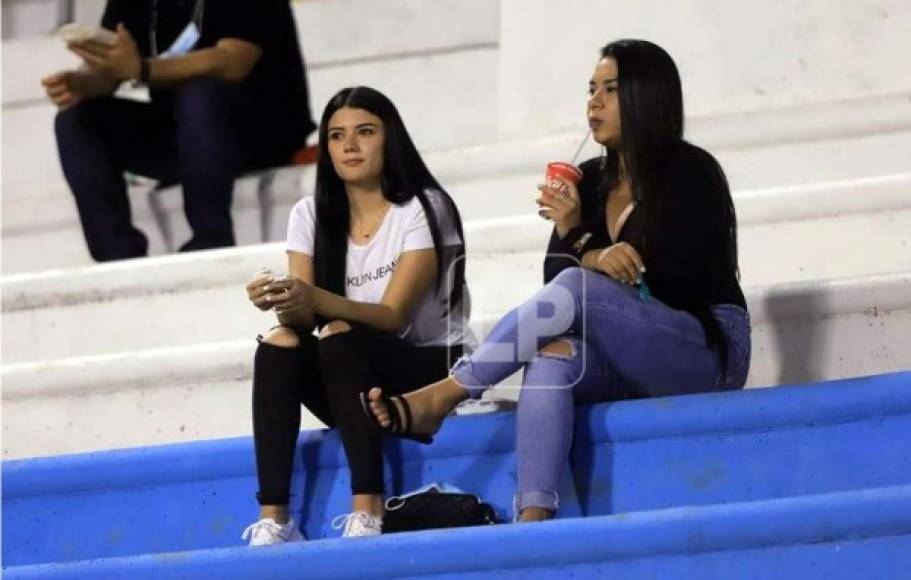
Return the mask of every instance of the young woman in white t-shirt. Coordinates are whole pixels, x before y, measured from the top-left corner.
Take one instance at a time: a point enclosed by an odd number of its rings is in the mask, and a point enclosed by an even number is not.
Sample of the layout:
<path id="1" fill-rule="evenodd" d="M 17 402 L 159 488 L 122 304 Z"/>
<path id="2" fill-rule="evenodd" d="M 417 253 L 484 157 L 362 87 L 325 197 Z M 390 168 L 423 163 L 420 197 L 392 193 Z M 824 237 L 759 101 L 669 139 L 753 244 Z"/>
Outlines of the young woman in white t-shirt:
<path id="1" fill-rule="evenodd" d="M 260 275 L 247 286 L 249 298 L 258 309 L 274 309 L 280 325 L 268 332 L 257 347 L 253 384 L 253 420 L 259 487 L 260 519 L 243 534 L 251 536 L 251 546 L 303 539 L 288 510 L 293 457 L 299 430 L 301 403 L 326 424 L 339 430 L 351 470 L 352 512 L 345 517 L 344 537 L 380 534 L 384 506 L 382 434 L 363 413 L 358 395 L 374 384 L 403 393 L 447 376 L 450 363 L 460 356 L 466 339 L 470 300 L 464 288 L 464 240 L 458 209 L 423 163 L 394 105 L 384 95 L 368 87 L 345 88 L 330 100 L 321 119 L 315 195 L 298 201 L 290 213 L 288 232 L 289 277 L 282 280 Z M 311 333 L 316 326 L 320 329 L 318 338 Z"/>

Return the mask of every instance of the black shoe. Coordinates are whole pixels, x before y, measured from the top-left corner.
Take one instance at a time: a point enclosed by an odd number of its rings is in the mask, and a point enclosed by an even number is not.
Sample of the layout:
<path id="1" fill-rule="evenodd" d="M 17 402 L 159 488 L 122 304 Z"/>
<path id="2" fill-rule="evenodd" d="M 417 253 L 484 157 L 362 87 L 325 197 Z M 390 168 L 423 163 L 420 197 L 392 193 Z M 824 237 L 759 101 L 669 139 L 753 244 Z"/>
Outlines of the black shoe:
<path id="1" fill-rule="evenodd" d="M 189 241 L 180 246 L 179 252 L 186 252 L 212 249 L 235 246 L 233 235 L 231 239 L 218 239 L 200 238 L 194 235 Z"/>

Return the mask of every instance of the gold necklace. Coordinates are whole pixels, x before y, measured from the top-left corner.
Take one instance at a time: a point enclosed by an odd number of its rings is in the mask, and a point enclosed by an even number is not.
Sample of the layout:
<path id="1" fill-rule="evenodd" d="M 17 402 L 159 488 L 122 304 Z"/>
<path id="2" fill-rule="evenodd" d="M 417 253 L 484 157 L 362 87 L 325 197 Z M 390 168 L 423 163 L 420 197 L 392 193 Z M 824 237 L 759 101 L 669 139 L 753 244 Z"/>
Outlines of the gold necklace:
<path id="1" fill-rule="evenodd" d="M 375 233 L 379 226 L 382 222 L 388 210 L 388 205 L 379 215 L 373 222 L 370 228 L 365 231 L 361 230 L 360 236 L 356 233 L 359 228 L 355 228 L 355 237 L 363 237 L 364 239 L 368 239 Z"/>

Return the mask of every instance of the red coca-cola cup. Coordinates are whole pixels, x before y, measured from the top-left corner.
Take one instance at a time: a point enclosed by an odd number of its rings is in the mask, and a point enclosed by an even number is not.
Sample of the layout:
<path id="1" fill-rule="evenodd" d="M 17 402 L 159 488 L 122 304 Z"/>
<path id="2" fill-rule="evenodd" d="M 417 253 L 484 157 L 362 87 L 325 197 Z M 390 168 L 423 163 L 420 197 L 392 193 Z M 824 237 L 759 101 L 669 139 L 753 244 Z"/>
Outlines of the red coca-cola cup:
<path id="1" fill-rule="evenodd" d="M 582 177 L 582 172 L 574 164 L 560 161 L 551 161 L 546 165 L 545 180 L 545 185 L 556 185 L 558 188 L 560 183 L 554 184 L 559 176 L 577 186 Z M 545 219 L 550 219 L 545 213 L 549 208 L 545 203 L 539 206 L 538 214 Z M 545 200 L 549 195 L 545 190 L 544 196 Z"/>
<path id="2" fill-rule="evenodd" d="M 565 179 L 577 185 L 583 176 L 581 170 L 571 163 L 559 161 L 552 161 L 547 164 L 545 175 L 545 182 L 548 183 L 560 177 Z"/>

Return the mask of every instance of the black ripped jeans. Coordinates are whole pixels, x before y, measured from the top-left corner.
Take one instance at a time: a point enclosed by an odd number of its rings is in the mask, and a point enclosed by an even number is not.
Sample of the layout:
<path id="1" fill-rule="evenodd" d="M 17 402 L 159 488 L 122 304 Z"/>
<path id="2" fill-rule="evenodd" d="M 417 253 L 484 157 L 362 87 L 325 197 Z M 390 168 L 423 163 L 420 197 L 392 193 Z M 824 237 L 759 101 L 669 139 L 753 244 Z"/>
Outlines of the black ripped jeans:
<path id="1" fill-rule="evenodd" d="M 256 350 L 253 383 L 253 422 L 259 489 L 257 499 L 261 505 L 288 505 L 295 447 L 300 427 L 301 403 L 325 424 L 339 430 L 351 472 L 352 494 L 383 494 L 382 432 L 363 414 L 358 393 L 374 386 L 382 387 L 387 394 L 404 394 L 446 377 L 451 363 L 461 356 L 462 346 L 419 347 L 393 334 L 351 322 L 351 330 L 319 340 L 314 335 L 297 332 L 300 345 L 291 349 L 261 342 Z"/>

